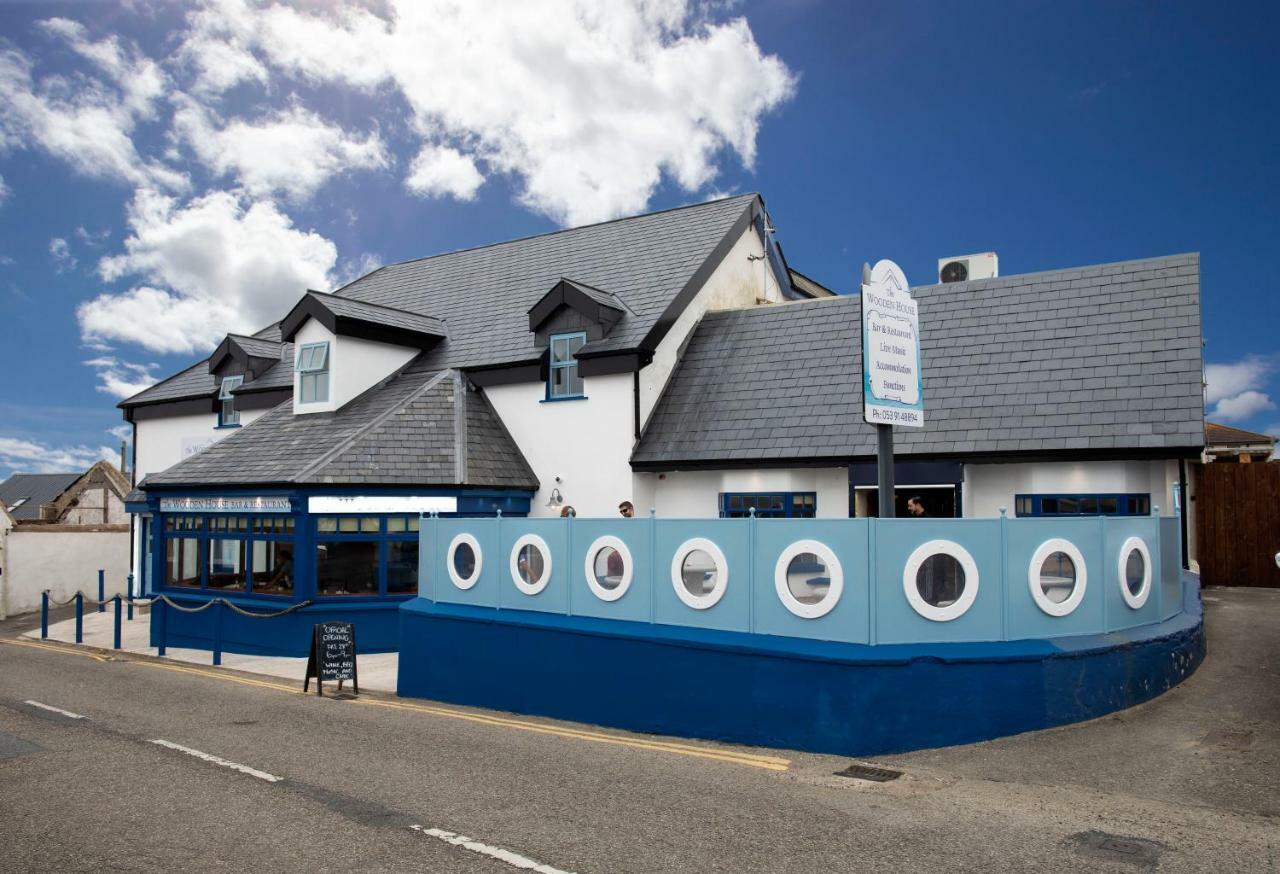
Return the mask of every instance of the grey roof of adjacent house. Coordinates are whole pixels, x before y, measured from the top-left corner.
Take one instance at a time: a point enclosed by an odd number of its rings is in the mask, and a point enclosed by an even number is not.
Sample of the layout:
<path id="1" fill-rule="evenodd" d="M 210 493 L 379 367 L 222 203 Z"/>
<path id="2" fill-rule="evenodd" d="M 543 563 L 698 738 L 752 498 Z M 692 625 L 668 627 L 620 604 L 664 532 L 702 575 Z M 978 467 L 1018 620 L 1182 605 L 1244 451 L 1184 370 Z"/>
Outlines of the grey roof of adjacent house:
<path id="1" fill-rule="evenodd" d="M 1166 450 L 1183 456 L 1204 444 L 1198 254 L 1185 255 L 915 288 L 921 314 L 921 350 L 924 373 L 925 428 L 895 428 L 895 451 L 904 455 L 939 456 L 1077 451 Z M 857 295 L 706 314 L 696 330 L 632 457 L 637 468 L 661 469 L 680 464 L 835 459 L 874 455 L 877 432 L 862 419 L 860 304 Z"/>
<path id="2" fill-rule="evenodd" d="M 277 406 L 237 432 L 160 473 L 149 475 L 141 486 L 146 489 L 204 485 L 335 484 L 498 487 L 537 490 L 539 481 L 481 391 L 473 390 L 458 371 L 433 372 L 401 372 L 334 412 L 295 415 L 291 399 Z"/>
<path id="3" fill-rule="evenodd" d="M 0 502 L 15 521 L 40 520 L 40 505 L 55 501 L 61 494 L 82 476 L 84 472 L 74 473 L 34 474 L 14 474 L 0 484 Z"/>

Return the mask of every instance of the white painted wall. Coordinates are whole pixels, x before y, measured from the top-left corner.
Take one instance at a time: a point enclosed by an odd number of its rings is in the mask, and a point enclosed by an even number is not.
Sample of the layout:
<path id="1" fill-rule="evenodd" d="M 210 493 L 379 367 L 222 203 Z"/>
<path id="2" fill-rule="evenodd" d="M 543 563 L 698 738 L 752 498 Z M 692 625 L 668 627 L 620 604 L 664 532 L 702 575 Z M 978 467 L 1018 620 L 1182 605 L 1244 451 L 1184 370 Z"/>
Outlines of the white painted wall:
<path id="1" fill-rule="evenodd" d="M 989 464 L 964 464 L 963 515 L 967 517 L 999 517 L 999 507 L 1006 507 L 1010 516 L 1014 515 L 1014 495 L 1022 493 L 1053 493 L 1150 492 L 1152 504 L 1160 507 L 1161 515 L 1171 515 L 1173 511 L 1172 491 L 1177 482 L 1177 461 L 1113 461 Z"/>
<path id="2" fill-rule="evenodd" d="M 236 432 L 236 428 L 217 428 L 217 414 L 183 415 L 144 420 L 137 423 L 136 447 L 137 483 L 148 474 L 163 471 L 196 452 Z M 245 427 L 268 410 L 262 409 L 241 411 L 241 427 Z"/>
<path id="3" fill-rule="evenodd" d="M 634 500 L 630 456 L 632 445 L 633 409 L 632 374 L 627 373 L 585 378 L 585 399 L 545 402 L 545 383 L 534 382 L 485 388 L 484 392 L 530 464 L 542 486 L 531 503 L 531 516 L 558 515 L 561 510 L 544 506 L 553 487 L 559 488 L 567 504 L 572 505 L 580 516 L 615 516 L 621 500 Z M 557 486 L 555 476 L 563 481 Z"/>
<path id="4" fill-rule="evenodd" d="M 296 370 L 296 354 L 305 343 L 329 342 L 329 370 L 330 390 L 328 402 L 303 404 L 295 402 L 295 413 L 331 412 L 343 406 L 380 381 L 388 377 L 415 357 L 419 350 L 411 348 L 346 336 L 335 335 L 314 319 L 307 319 L 295 336 L 294 398 L 300 397 L 300 375 Z"/>
<path id="5" fill-rule="evenodd" d="M 813 468 L 701 471 L 674 471 L 663 474 L 635 473 L 635 502 L 638 515 L 646 514 L 651 506 L 660 518 L 709 518 L 719 516 L 719 494 L 723 492 L 816 492 L 816 513 L 819 518 L 847 518 L 849 510 L 848 468 Z"/>
<path id="6" fill-rule="evenodd" d="M 79 589 L 92 599 L 97 597 L 97 569 L 106 570 L 106 595 L 124 593 L 129 566 L 129 534 L 127 530 L 109 531 L 74 530 L 60 525 L 16 526 L 5 535 L 5 570 L 3 576 L 5 610 L 12 615 L 40 609 L 42 591 L 49 588 L 52 601 L 64 601 Z"/>

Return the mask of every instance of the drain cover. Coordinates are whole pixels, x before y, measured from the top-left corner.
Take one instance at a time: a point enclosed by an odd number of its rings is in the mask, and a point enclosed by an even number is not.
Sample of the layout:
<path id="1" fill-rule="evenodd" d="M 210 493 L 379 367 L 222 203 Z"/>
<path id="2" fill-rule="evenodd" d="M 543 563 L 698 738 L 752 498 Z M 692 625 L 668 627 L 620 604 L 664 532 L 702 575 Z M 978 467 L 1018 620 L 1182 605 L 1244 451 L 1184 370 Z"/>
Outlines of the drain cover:
<path id="1" fill-rule="evenodd" d="M 1091 858 L 1120 862 L 1142 867 L 1153 868 L 1158 864 L 1159 857 L 1165 846 L 1158 842 L 1134 837 L 1111 834 L 1095 830 L 1075 834 L 1071 836 L 1078 853 Z"/>
<path id="2" fill-rule="evenodd" d="M 836 776 L 860 779 L 875 782 L 887 782 L 901 777 L 904 772 L 861 764 L 853 764 L 845 769 L 835 772 Z"/>

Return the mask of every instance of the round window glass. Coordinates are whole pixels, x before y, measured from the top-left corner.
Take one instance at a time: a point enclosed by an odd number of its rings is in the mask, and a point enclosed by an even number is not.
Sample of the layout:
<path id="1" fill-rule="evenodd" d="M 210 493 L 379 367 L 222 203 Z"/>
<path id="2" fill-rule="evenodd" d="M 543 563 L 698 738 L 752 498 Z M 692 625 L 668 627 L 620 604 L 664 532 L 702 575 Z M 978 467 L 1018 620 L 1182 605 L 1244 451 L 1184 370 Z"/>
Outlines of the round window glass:
<path id="1" fill-rule="evenodd" d="M 954 556 L 943 553 L 936 553 L 927 557 L 921 564 L 916 574 L 916 587 L 922 600 L 931 607 L 944 608 L 954 605 L 962 596 L 965 586 L 965 572 L 959 560 Z"/>
<path id="2" fill-rule="evenodd" d="M 817 553 L 803 552 L 793 557 L 787 565 L 786 577 L 787 587 L 796 601 L 802 604 L 813 605 L 822 602 L 829 593 L 831 586 L 831 574 L 826 562 Z"/>
<path id="3" fill-rule="evenodd" d="M 705 549 L 694 549 L 687 554 L 681 564 L 680 572 L 682 584 L 688 593 L 699 598 L 707 595 L 714 591 L 718 578 L 718 568 L 715 560 Z"/>
<path id="4" fill-rule="evenodd" d="M 1125 583 L 1131 595 L 1136 596 L 1140 594 L 1145 583 L 1146 569 L 1144 555 L 1137 549 L 1132 549 L 1128 554 L 1125 563 Z"/>
<path id="5" fill-rule="evenodd" d="M 605 546 L 595 552 L 593 563 L 593 569 L 596 582 L 601 588 L 610 591 L 615 590 L 621 585 L 626 569 L 625 561 L 621 553 L 615 548 L 611 546 Z"/>
<path id="6" fill-rule="evenodd" d="M 1073 559 L 1063 551 L 1055 551 L 1043 560 L 1039 572 L 1039 586 L 1045 598 L 1053 604 L 1061 604 L 1068 600 L 1075 590 L 1077 579 L 1077 571 Z"/>
<path id="7" fill-rule="evenodd" d="M 469 580 L 475 574 L 476 555 L 472 545 L 464 541 L 457 544 L 454 550 L 453 559 L 454 571 L 461 580 Z"/>
<path id="8" fill-rule="evenodd" d="M 517 562 L 517 567 L 520 578 L 530 586 L 534 586 L 542 581 L 545 570 L 545 558 L 542 552 L 536 545 L 530 543 L 525 545 L 518 551 Z"/>

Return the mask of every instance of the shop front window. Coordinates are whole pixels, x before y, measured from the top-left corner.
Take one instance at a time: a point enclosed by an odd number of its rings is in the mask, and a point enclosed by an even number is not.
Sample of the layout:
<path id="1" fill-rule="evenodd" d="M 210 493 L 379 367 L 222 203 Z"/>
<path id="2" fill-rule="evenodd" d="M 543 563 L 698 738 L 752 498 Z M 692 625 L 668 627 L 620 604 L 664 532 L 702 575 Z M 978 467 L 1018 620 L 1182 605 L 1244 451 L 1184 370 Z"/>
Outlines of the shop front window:
<path id="1" fill-rule="evenodd" d="M 379 544 L 375 541 L 336 540 L 318 543 L 316 549 L 316 571 L 317 591 L 320 596 L 373 596 L 378 594 L 378 562 Z"/>
<path id="2" fill-rule="evenodd" d="M 246 551 L 246 540 L 218 539 L 209 540 L 207 553 L 208 559 L 207 588 L 227 591 L 245 591 L 247 582 Z"/>
<path id="3" fill-rule="evenodd" d="M 294 575 L 293 544 L 289 542 L 268 540 L 256 540 L 253 544 L 253 562 L 252 591 L 256 594 L 281 595 L 292 595 L 294 590 Z"/>
<path id="4" fill-rule="evenodd" d="M 418 576 L 419 544 L 415 539 L 411 541 L 392 541 L 388 542 L 387 563 L 387 595 L 407 595 L 416 594 L 418 589 Z"/>
<path id="5" fill-rule="evenodd" d="M 199 540 L 195 538 L 171 537 L 167 541 L 165 585 L 172 587 L 200 588 Z"/>

